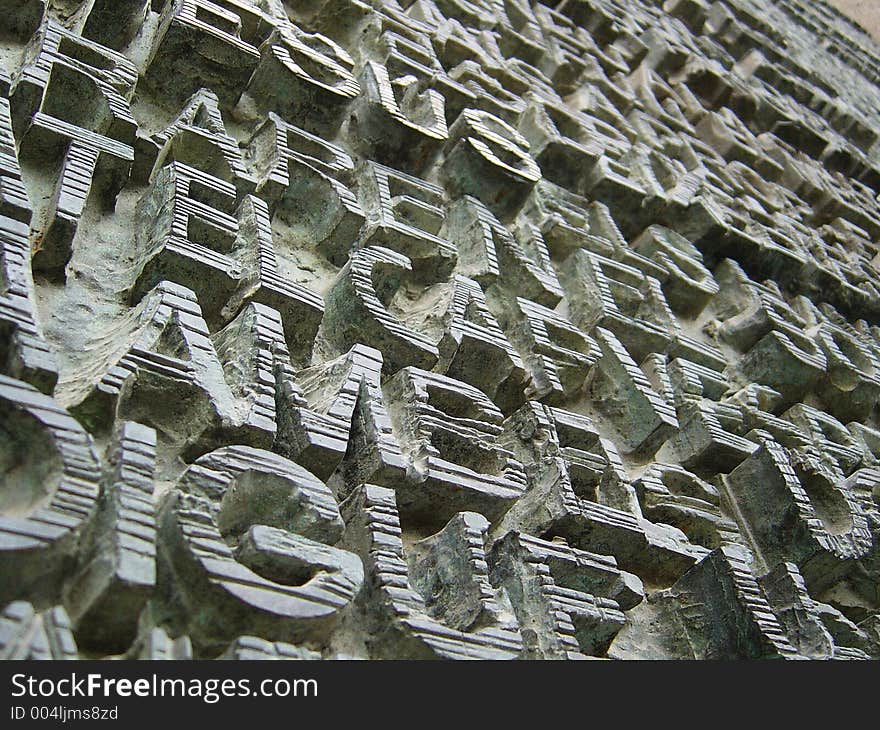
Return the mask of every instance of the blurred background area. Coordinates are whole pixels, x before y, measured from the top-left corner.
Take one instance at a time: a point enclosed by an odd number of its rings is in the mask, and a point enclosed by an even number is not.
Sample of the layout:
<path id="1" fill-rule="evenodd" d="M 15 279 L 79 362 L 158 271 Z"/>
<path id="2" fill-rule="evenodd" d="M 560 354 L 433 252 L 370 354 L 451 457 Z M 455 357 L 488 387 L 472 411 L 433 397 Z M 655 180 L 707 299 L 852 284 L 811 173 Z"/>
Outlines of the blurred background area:
<path id="1" fill-rule="evenodd" d="M 880 42 L 880 0 L 826 0 L 832 5 L 857 23 L 874 37 L 876 41 Z"/>

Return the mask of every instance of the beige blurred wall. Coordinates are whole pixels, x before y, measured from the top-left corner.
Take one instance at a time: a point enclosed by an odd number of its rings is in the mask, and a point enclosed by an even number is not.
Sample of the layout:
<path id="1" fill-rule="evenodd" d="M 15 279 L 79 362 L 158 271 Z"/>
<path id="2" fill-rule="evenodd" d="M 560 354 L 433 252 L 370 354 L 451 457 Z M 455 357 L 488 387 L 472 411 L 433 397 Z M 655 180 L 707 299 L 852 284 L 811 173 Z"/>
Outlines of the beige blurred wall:
<path id="1" fill-rule="evenodd" d="M 880 43 L 880 0 L 826 0 L 832 5 L 836 7 L 855 21 L 872 34 L 875 39 Z"/>

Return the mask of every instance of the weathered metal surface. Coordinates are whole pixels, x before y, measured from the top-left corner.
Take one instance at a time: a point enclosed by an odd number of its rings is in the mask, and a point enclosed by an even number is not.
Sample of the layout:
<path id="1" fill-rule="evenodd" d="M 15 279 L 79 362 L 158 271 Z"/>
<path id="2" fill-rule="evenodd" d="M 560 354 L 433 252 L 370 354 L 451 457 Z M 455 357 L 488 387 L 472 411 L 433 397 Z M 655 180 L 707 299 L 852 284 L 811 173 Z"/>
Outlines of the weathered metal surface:
<path id="1" fill-rule="evenodd" d="M 1 0 L 0 30 L 0 655 L 8 657 L 443 658 L 878 658 L 880 649 L 880 53 L 866 35 L 815 0 L 563 0 L 557 3 L 520 0 Z"/>

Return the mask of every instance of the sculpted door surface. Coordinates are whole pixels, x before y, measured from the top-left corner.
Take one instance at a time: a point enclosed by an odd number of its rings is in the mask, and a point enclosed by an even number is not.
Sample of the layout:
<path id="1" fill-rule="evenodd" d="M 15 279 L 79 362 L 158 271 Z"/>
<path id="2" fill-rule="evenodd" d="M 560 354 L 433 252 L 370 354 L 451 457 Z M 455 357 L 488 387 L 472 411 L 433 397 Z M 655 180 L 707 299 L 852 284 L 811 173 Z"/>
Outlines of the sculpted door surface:
<path id="1" fill-rule="evenodd" d="M 1 0 L 0 25 L 0 657 L 635 659 L 880 657 L 880 46 L 818 0 Z"/>

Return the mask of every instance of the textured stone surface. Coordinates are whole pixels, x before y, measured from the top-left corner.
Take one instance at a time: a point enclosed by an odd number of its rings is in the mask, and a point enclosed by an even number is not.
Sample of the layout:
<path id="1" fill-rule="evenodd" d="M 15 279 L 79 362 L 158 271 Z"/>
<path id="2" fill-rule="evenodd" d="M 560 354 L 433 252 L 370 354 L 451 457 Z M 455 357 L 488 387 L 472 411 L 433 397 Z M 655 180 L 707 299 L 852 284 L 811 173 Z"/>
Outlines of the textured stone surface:
<path id="1" fill-rule="evenodd" d="M 283 659 L 880 658 L 880 48 L 823 2 L 796 0 L 8 0 L 0 14 L 0 651 L 4 658 Z"/>

